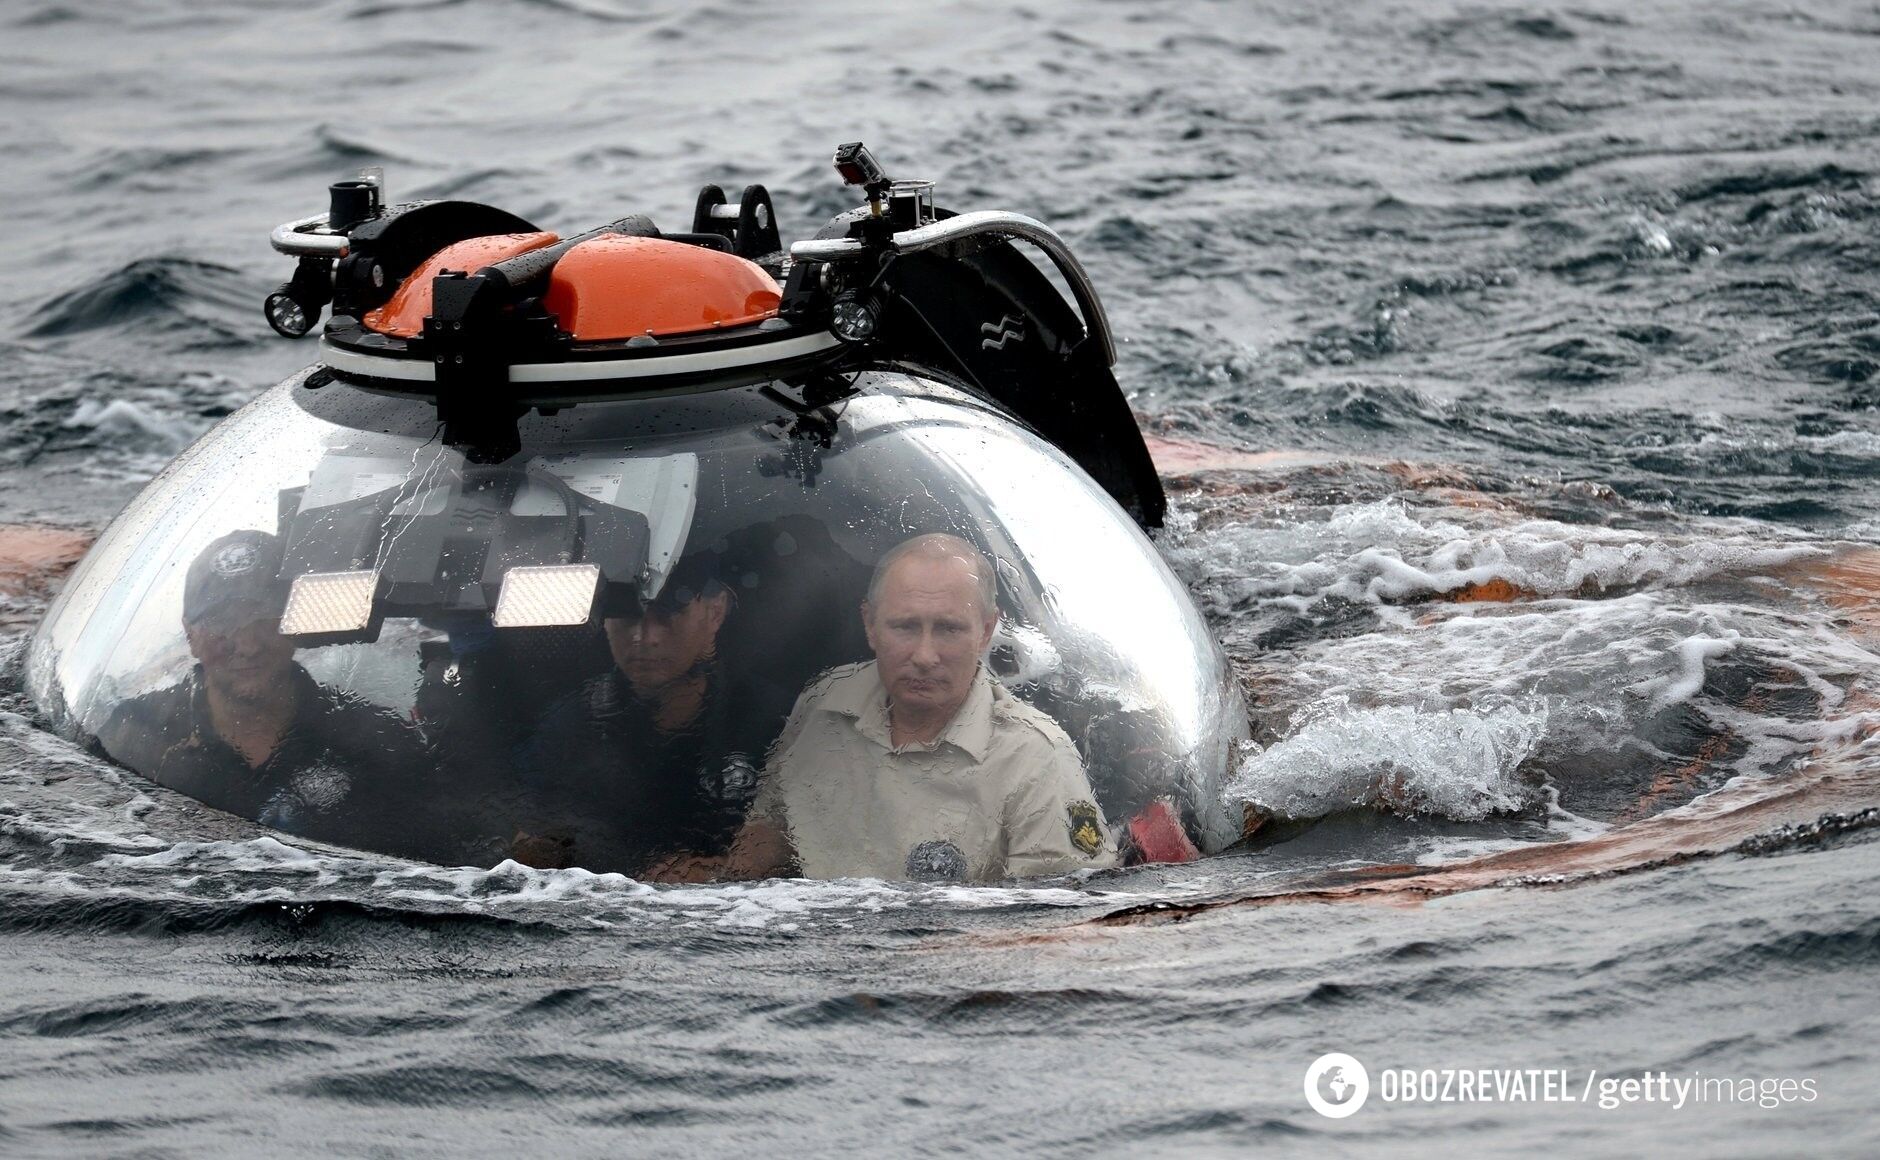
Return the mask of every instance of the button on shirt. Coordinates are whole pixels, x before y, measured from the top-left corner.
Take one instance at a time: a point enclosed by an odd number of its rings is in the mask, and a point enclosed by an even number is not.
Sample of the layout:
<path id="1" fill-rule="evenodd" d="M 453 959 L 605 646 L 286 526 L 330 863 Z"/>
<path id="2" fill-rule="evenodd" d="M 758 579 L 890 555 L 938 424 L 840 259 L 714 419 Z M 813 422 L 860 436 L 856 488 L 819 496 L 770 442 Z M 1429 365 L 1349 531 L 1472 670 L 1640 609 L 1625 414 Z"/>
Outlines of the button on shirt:
<path id="1" fill-rule="evenodd" d="M 1013 696 L 981 667 L 959 712 L 936 742 L 893 747 L 887 693 L 874 661 L 832 669 L 803 692 L 773 752 L 753 812 L 788 833 L 805 876 L 978 881 L 1051 874 L 1115 864 L 1115 847 L 1072 742 L 1048 716 Z"/>

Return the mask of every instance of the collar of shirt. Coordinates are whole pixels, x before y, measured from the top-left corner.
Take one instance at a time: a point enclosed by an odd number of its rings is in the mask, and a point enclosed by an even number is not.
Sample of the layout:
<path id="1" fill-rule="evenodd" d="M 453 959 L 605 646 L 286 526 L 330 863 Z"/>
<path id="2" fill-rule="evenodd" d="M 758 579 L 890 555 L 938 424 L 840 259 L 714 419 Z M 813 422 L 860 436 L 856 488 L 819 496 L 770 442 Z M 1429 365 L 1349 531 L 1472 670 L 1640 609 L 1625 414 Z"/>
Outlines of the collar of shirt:
<path id="1" fill-rule="evenodd" d="M 328 720 L 322 687 L 296 662 L 292 667 L 289 681 L 294 686 L 296 703 L 294 719 L 275 750 L 262 765 L 252 769 L 257 774 L 273 767 L 287 753 L 310 738 Z M 199 663 L 193 668 L 190 679 L 191 731 L 188 740 L 200 748 L 213 750 L 246 768 L 248 763 L 214 729 L 209 709 L 202 667 Z"/>
<path id="2" fill-rule="evenodd" d="M 694 670 L 706 678 L 706 688 L 697 714 L 683 726 L 670 732 L 659 729 L 654 722 L 655 704 L 637 696 L 616 666 L 590 684 L 587 699 L 590 719 L 607 732 L 622 732 L 651 743 L 661 743 L 684 738 L 722 736 L 725 732 L 724 698 L 717 668 L 714 664 Z"/>
<path id="3" fill-rule="evenodd" d="M 858 734 L 889 752 L 897 752 L 892 742 L 887 693 L 876 663 L 871 661 L 857 671 L 851 679 L 833 685 L 820 708 L 849 719 Z M 947 743 L 967 754 L 977 764 L 984 764 L 993 740 L 993 704 L 1004 694 L 980 665 L 964 703 L 940 736 L 930 745 L 915 744 L 902 747 L 900 751 L 932 751 Z"/>

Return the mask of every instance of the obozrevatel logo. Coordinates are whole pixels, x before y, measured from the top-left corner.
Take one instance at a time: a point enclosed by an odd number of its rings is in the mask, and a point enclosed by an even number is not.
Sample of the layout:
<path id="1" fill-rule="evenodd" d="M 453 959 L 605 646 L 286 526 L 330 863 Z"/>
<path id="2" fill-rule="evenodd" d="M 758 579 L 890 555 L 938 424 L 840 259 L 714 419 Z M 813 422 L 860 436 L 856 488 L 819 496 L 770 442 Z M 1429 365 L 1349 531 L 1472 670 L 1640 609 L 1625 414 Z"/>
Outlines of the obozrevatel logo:
<path id="1" fill-rule="evenodd" d="M 1320 1114 L 1329 1118 L 1345 1118 L 1357 1112 L 1365 1103 L 1369 1093 L 1370 1083 L 1367 1071 L 1358 1060 L 1347 1054 L 1334 1052 L 1322 1055 L 1309 1066 L 1305 1074 L 1304 1093 L 1308 1103 Z"/>

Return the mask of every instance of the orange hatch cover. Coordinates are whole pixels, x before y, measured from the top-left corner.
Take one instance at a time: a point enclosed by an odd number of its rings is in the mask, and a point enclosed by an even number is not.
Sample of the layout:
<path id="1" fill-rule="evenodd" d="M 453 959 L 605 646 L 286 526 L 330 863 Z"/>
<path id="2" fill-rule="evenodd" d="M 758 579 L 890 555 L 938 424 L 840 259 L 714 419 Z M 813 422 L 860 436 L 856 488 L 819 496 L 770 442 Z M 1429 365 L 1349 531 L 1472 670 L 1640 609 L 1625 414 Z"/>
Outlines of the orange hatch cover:
<path id="1" fill-rule="evenodd" d="M 459 241 L 436 252 L 404 280 L 386 305 L 367 312 L 362 320 L 365 327 L 378 333 L 408 339 L 421 335 L 424 319 L 433 312 L 433 279 L 445 269 L 473 273 L 489 265 L 558 242 L 559 236 L 551 231 L 483 236 Z"/>
<path id="2" fill-rule="evenodd" d="M 542 305 L 558 318 L 558 327 L 580 341 L 620 340 L 642 335 L 666 336 L 752 323 L 775 315 L 781 298 L 776 282 L 754 263 L 731 254 L 669 240 L 608 234 L 575 245 L 556 263 Z"/>

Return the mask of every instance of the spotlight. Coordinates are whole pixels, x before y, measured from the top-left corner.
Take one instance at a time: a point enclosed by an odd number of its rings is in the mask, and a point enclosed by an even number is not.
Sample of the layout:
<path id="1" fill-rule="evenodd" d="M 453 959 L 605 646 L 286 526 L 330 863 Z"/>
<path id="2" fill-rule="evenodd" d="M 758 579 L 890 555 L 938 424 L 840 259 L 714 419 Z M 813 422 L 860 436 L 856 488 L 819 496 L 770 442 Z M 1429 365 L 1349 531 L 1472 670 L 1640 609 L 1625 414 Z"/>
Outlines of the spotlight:
<path id="1" fill-rule="evenodd" d="M 319 320 L 322 309 L 332 298 L 330 261 L 316 258 L 302 258 L 292 279 L 281 285 L 264 300 L 264 314 L 271 327 L 285 338 L 300 338 L 307 334 Z"/>
<path id="2" fill-rule="evenodd" d="M 879 318 L 879 308 L 872 296 L 851 291 L 846 292 L 832 304 L 831 329 L 842 340 L 853 343 L 863 342 L 873 337 L 877 330 Z"/>
<path id="3" fill-rule="evenodd" d="M 313 322 L 308 310 L 293 297 L 291 282 L 283 285 L 265 300 L 264 309 L 267 320 L 272 328 L 282 336 L 290 338 L 301 338 L 311 329 Z"/>

